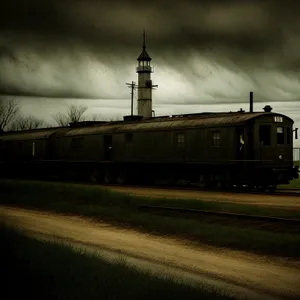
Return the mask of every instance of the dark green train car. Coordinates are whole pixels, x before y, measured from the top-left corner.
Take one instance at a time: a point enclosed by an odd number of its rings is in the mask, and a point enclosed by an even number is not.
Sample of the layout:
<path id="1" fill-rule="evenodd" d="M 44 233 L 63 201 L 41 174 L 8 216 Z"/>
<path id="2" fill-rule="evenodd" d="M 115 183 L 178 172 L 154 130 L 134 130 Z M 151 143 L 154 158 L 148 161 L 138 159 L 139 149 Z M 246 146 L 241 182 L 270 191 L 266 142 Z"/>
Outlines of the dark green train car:
<path id="1" fill-rule="evenodd" d="M 293 120 L 284 115 L 270 112 L 232 112 L 230 113 L 209 113 L 160 117 L 143 120 L 111 122 L 100 122 L 93 124 L 86 122 L 74 124 L 75 126 L 4 134 L 0 137 L 1 157 L 5 159 L 39 162 L 40 170 L 30 168 L 40 173 L 75 174 L 85 177 L 89 175 L 92 179 L 108 183 L 115 182 L 121 183 L 128 182 L 150 183 L 155 181 L 174 182 L 184 180 L 198 183 L 205 186 L 212 186 L 219 185 L 223 186 L 242 185 L 266 187 L 288 182 L 294 178 L 298 178 L 298 170 L 293 167 Z"/>
<path id="2" fill-rule="evenodd" d="M 16 160 L 21 161 L 44 160 L 49 157 L 49 137 L 58 129 L 54 128 L 47 129 L 40 129 L 34 130 L 22 131 L 3 133 L 0 137 L 0 145 L 1 161 L 12 161 Z"/>
<path id="3" fill-rule="evenodd" d="M 187 180 L 197 182 L 204 185 L 230 185 L 234 184 L 245 185 L 275 185 L 288 182 L 299 174 L 293 167 L 292 151 L 293 147 L 293 120 L 281 114 L 261 112 L 251 113 L 237 112 L 239 113 L 221 113 L 159 117 L 148 120 L 129 122 L 113 122 L 88 126 L 77 126 L 57 134 L 56 141 L 56 149 L 61 148 L 60 152 L 56 156 L 61 159 L 76 162 L 89 162 L 97 178 L 106 182 L 140 181 L 149 182 L 156 180 L 170 181 Z"/>

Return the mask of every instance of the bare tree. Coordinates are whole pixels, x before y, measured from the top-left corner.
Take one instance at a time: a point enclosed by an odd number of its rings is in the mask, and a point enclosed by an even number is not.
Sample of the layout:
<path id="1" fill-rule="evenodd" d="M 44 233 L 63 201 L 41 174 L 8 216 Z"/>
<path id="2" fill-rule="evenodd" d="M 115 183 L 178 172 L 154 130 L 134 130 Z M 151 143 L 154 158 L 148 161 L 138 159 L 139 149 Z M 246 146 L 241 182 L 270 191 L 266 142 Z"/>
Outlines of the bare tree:
<path id="1" fill-rule="evenodd" d="M 122 120 L 122 117 L 119 116 L 109 117 L 102 116 L 101 114 L 93 114 L 85 119 L 88 121 L 118 121 Z"/>
<path id="2" fill-rule="evenodd" d="M 0 98 L 0 131 L 2 131 L 6 130 L 10 123 L 14 121 L 17 117 L 19 113 L 20 109 L 18 102 L 14 99 L 4 100 L 6 99 Z"/>
<path id="3" fill-rule="evenodd" d="M 93 114 L 89 117 L 87 117 L 87 120 L 90 121 L 103 121 L 103 116 L 102 118 L 101 114 Z"/>
<path id="4" fill-rule="evenodd" d="M 115 117 L 111 117 L 110 116 L 109 121 L 121 121 L 124 119 L 120 116 L 113 116 Z"/>
<path id="5" fill-rule="evenodd" d="M 60 113 L 58 113 L 52 116 L 59 126 L 68 126 L 69 123 L 75 123 L 86 120 L 84 119 L 86 118 L 82 115 L 86 112 L 87 108 L 86 106 L 82 106 L 70 105 L 67 110 L 66 114 Z"/>
<path id="6" fill-rule="evenodd" d="M 68 115 L 72 123 L 73 122 L 77 122 L 84 121 L 85 119 L 83 115 L 86 112 L 87 108 L 86 106 L 79 106 L 71 105 L 68 109 Z"/>
<path id="7" fill-rule="evenodd" d="M 44 126 L 46 126 L 45 122 L 41 119 L 39 119 L 33 116 L 29 116 L 25 117 L 24 116 L 20 116 L 11 124 L 10 129 L 11 130 L 15 131 L 18 130 L 27 130 L 41 128 Z"/>
<path id="8" fill-rule="evenodd" d="M 61 113 L 58 113 L 52 116 L 55 121 L 56 121 L 59 126 L 68 126 L 70 122 L 69 117 Z"/>

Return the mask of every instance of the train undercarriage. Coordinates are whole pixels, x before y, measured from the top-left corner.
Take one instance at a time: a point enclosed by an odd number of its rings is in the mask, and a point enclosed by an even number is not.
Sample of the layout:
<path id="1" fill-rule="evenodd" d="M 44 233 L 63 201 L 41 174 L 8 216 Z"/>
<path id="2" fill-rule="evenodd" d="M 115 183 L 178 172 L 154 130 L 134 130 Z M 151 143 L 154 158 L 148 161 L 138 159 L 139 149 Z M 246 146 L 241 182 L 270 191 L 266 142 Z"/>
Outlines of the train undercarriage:
<path id="1" fill-rule="evenodd" d="M 271 166 L 266 167 L 253 164 L 246 164 L 245 162 L 216 164 L 208 163 L 203 164 L 199 163 L 139 163 L 85 162 L 59 161 L 13 161 L 1 163 L 1 177 L 16 177 L 42 179 L 40 178 L 63 180 L 86 181 L 104 184 L 117 184 L 121 185 L 125 184 L 148 185 L 168 185 L 177 186 L 192 185 L 204 189 L 253 189 L 275 191 L 278 184 L 287 184 L 292 180 L 298 178 L 299 174 L 298 167 L 286 168 L 275 168 Z"/>

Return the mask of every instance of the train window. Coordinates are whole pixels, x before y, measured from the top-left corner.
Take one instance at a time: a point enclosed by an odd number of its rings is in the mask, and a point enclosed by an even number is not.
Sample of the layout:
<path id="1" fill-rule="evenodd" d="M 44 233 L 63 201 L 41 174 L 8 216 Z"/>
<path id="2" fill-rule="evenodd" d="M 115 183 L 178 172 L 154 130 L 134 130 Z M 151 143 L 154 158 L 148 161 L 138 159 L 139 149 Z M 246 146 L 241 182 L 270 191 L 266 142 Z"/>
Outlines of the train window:
<path id="1" fill-rule="evenodd" d="M 177 146 L 183 146 L 185 142 L 185 134 L 181 133 L 177 133 Z"/>
<path id="2" fill-rule="evenodd" d="M 292 140 L 291 129 L 290 127 L 287 127 L 287 143 L 288 145 L 292 144 Z"/>
<path id="3" fill-rule="evenodd" d="M 215 146 L 220 146 L 221 142 L 221 140 L 220 131 L 213 131 L 212 134 L 212 145 Z"/>
<path id="4" fill-rule="evenodd" d="M 129 133 L 131 134 L 125 134 L 124 139 L 125 143 L 132 143 L 133 141 L 133 134 Z"/>
<path id="5" fill-rule="evenodd" d="M 259 135 L 260 145 L 263 146 L 270 146 L 271 144 L 271 126 L 269 125 L 261 125 L 259 131 Z"/>
<path id="6" fill-rule="evenodd" d="M 83 148 L 83 138 L 73 138 L 71 142 L 71 145 L 72 149 L 77 150 L 82 150 Z"/>
<path id="7" fill-rule="evenodd" d="M 277 144 L 284 144 L 284 128 L 282 127 L 277 127 Z"/>

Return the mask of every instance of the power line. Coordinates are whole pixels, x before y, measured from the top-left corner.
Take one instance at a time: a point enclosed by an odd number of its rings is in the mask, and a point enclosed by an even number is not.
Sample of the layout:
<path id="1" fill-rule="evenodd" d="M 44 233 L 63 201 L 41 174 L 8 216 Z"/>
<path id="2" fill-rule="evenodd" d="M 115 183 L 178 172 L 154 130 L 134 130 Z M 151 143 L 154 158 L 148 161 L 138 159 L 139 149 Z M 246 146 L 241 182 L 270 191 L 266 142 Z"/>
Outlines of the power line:
<path id="1" fill-rule="evenodd" d="M 129 87 L 127 88 L 131 88 L 131 116 L 133 116 L 133 107 L 134 91 L 138 86 L 136 85 L 134 81 L 131 82 L 133 83 L 127 83 L 125 84 Z"/>

